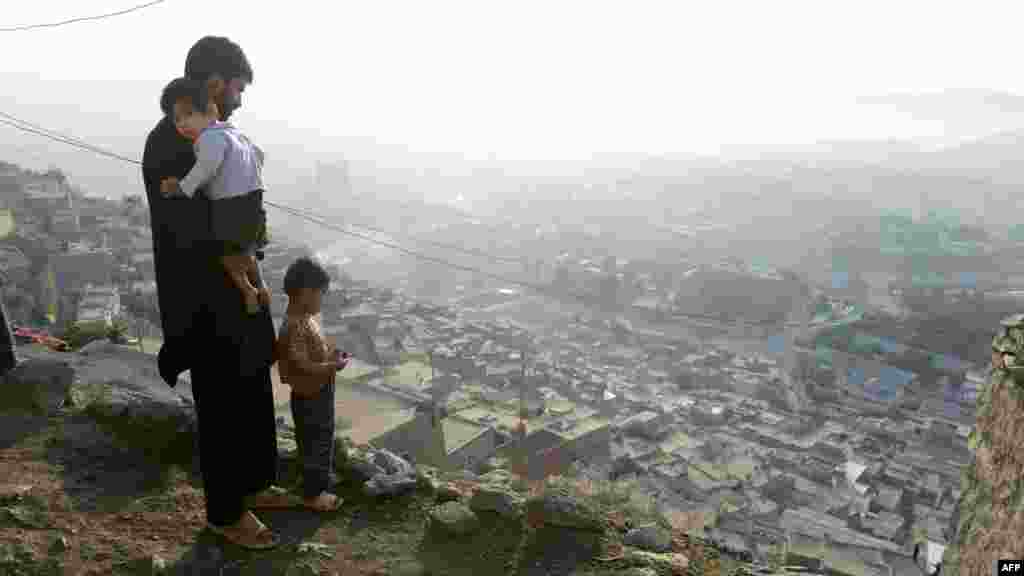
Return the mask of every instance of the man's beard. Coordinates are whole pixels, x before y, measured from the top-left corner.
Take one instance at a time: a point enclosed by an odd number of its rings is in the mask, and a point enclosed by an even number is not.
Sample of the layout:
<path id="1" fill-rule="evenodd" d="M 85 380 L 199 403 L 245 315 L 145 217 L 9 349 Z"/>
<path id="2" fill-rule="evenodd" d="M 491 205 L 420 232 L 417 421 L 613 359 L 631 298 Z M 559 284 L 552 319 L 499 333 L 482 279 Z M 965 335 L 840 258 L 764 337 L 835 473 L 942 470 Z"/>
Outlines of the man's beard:
<path id="1" fill-rule="evenodd" d="M 218 107 L 220 113 L 220 117 L 221 121 L 227 121 L 235 110 L 237 109 L 237 106 L 232 106 L 227 103 L 226 98 L 221 98 L 217 99 L 216 103 Z"/>

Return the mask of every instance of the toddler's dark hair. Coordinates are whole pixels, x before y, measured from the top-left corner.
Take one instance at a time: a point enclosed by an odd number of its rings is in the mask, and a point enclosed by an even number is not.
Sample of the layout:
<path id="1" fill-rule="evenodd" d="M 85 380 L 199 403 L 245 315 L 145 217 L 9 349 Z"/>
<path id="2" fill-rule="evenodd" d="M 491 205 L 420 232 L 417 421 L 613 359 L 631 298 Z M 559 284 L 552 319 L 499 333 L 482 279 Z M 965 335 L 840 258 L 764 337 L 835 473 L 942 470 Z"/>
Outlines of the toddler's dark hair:
<path id="1" fill-rule="evenodd" d="M 183 99 L 187 100 L 192 110 L 202 113 L 206 111 L 209 100 L 209 93 L 205 83 L 188 78 L 183 77 L 172 80 L 164 89 L 160 101 L 161 110 L 166 115 L 173 114 L 175 103 Z"/>
<path id="2" fill-rule="evenodd" d="M 290 296 L 295 294 L 299 289 L 308 288 L 326 292 L 330 285 L 330 276 L 324 267 L 314 259 L 307 257 L 301 257 L 292 263 L 286 271 L 283 282 L 285 293 Z"/>

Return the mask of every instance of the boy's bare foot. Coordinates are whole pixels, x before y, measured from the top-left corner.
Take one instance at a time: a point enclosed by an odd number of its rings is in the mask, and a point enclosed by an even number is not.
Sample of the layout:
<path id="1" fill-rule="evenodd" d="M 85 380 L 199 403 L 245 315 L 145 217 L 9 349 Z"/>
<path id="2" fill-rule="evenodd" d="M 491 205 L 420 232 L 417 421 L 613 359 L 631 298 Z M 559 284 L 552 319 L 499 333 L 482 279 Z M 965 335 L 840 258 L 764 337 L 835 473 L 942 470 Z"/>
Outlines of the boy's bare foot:
<path id="1" fill-rule="evenodd" d="M 340 509 L 343 502 L 342 498 L 327 492 L 323 492 L 316 497 L 311 499 L 304 499 L 303 502 L 306 508 L 318 512 L 334 512 Z"/>
<path id="2" fill-rule="evenodd" d="M 247 511 L 235 525 L 224 527 L 208 524 L 209 529 L 215 533 L 220 535 L 232 543 L 244 548 L 252 550 L 263 550 L 276 547 L 280 542 L 279 538 L 251 512 Z"/>

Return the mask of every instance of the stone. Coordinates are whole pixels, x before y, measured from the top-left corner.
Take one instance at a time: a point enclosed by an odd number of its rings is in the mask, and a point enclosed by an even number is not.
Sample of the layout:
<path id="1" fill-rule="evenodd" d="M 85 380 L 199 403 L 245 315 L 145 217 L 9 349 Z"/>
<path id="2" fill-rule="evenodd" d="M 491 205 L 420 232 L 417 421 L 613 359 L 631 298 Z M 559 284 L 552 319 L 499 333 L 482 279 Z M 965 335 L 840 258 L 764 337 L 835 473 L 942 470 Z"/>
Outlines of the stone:
<path id="1" fill-rule="evenodd" d="M 549 490 L 548 492 L 527 501 L 527 512 L 530 516 L 539 520 L 544 525 L 575 529 L 584 531 L 603 532 L 606 526 L 605 519 L 598 509 L 592 504 L 563 491 Z"/>
<path id="2" fill-rule="evenodd" d="M 654 524 L 638 527 L 628 531 L 624 537 L 624 544 L 644 550 L 648 551 L 661 553 L 670 552 L 672 547 L 672 535 L 670 531 L 661 526 Z"/>
<path id="3" fill-rule="evenodd" d="M 478 487 L 469 502 L 469 507 L 476 512 L 494 512 L 505 518 L 513 518 L 521 516 L 523 512 L 524 498 L 507 487 L 496 484 L 485 484 Z"/>
<path id="4" fill-rule="evenodd" d="M 401 563 L 388 570 L 388 576 L 428 576 L 428 573 L 424 565 L 418 561 L 413 560 Z"/>
<path id="5" fill-rule="evenodd" d="M 391 496 L 396 495 L 414 490 L 417 486 L 417 481 L 414 476 L 404 475 L 377 475 L 364 483 L 364 491 L 367 495 L 375 497 L 385 495 Z"/>
<path id="6" fill-rule="evenodd" d="M 431 527 L 445 534 L 456 536 L 465 536 L 479 529 L 479 520 L 477 516 L 470 508 L 463 504 L 455 502 L 448 502 L 434 508 L 430 514 Z"/>
<path id="7" fill-rule="evenodd" d="M 198 441 L 198 429 L 194 408 L 161 380 L 148 378 L 142 373 L 131 374 L 132 368 L 126 364 L 114 369 L 110 362 L 107 366 L 112 370 L 90 372 L 90 376 L 103 376 L 89 383 L 100 390 L 85 407 L 85 412 L 93 418 L 101 428 L 112 434 L 123 445 L 141 450 L 162 462 L 185 464 L 191 464 L 198 455 L 194 449 Z"/>
<path id="8" fill-rule="evenodd" d="M 445 483 L 438 486 L 435 494 L 435 498 L 438 503 L 444 503 L 454 501 L 459 501 L 463 496 L 462 492 L 457 487 L 451 483 Z"/>
<path id="9" fill-rule="evenodd" d="M 510 485 L 513 483 L 514 477 L 512 473 L 507 470 L 501 469 L 495 469 L 479 477 L 479 482 L 484 483 L 506 485 Z"/>
<path id="10" fill-rule="evenodd" d="M 372 457 L 372 462 L 384 471 L 384 474 L 390 475 L 415 476 L 415 468 L 409 462 L 387 450 L 383 449 L 375 450 Z"/>
<path id="11" fill-rule="evenodd" d="M 76 373 L 74 369 L 68 361 L 61 359 L 44 357 L 27 359 L 8 372 L 2 377 L 4 394 L 3 405 L 7 407 L 26 410 L 41 414 L 51 414 L 72 403 L 71 392 Z"/>
<path id="12" fill-rule="evenodd" d="M 684 555 L 680 553 L 657 553 L 631 548 L 626 548 L 623 554 L 623 558 L 626 563 L 650 568 L 661 574 L 686 574 L 686 570 L 689 564 L 688 558 Z"/>

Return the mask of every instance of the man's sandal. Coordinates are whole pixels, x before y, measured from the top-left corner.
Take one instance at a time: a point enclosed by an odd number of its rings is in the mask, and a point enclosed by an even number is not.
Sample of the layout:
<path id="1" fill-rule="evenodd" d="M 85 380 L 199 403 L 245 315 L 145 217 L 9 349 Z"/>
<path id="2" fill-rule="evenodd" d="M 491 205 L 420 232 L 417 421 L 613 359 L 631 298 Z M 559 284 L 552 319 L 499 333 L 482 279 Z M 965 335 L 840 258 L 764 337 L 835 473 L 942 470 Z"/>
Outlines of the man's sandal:
<path id="1" fill-rule="evenodd" d="M 282 509 L 295 508 L 302 505 L 301 499 L 282 488 L 275 486 L 271 487 L 259 493 L 251 495 L 246 498 L 246 505 L 252 509 Z"/>
<path id="2" fill-rule="evenodd" d="M 250 550 L 265 550 L 274 548 L 280 544 L 280 539 L 264 524 L 250 512 L 246 512 L 236 525 L 228 527 L 221 527 L 208 523 L 208 527 L 211 531 L 238 546 Z M 248 519 L 255 523 L 255 531 L 242 527 Z"/>

